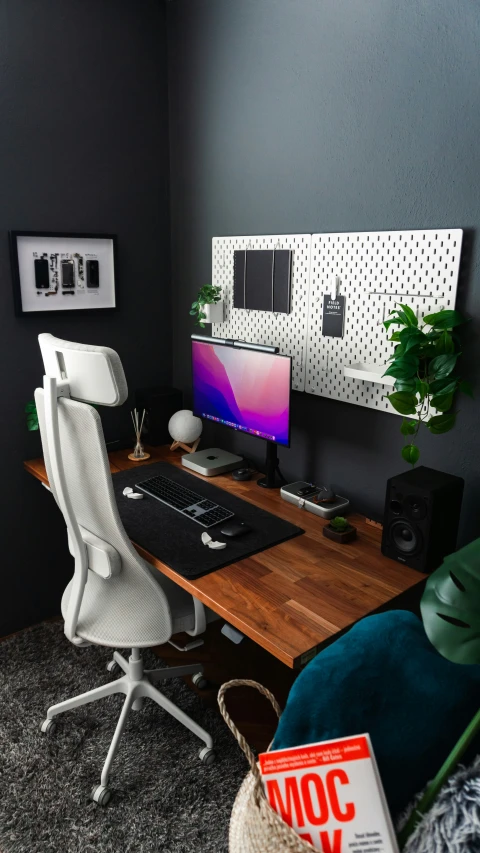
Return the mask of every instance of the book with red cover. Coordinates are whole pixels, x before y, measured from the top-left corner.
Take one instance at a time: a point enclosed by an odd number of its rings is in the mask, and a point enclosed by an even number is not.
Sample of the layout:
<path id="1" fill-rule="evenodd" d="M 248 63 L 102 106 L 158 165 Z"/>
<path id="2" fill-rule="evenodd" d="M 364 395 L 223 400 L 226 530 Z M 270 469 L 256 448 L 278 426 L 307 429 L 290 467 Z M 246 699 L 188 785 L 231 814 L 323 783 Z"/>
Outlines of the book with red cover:
<path id="1" fill-rule="evenodd" d="M 266 794 L 271 806 L 299 836 L 323 853 L 398 853 L 398 847 L 369 735 L 364 734 L 355 736 L 264 753 L 258 757 Z"/>

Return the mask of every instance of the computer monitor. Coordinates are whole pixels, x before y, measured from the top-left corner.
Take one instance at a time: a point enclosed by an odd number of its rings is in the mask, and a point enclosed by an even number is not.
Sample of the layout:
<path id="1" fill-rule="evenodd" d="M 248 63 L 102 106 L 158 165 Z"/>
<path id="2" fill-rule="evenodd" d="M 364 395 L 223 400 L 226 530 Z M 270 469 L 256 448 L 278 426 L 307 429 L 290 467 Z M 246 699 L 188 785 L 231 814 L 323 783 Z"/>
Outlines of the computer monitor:
<path id="1" fill-rule="evenodd" d="M 290 443 L 290 409 L 292 364 L 290 356 L 249 348 L 242 348 L 241 343 L 223 343 L 192 340 L 193 396 L 193 411 L 195 415 L 263 439 L 267 441 L 267 469 L 272 467 L 273 458 L 277 468 L 276 443 L 288 447 Z"/>

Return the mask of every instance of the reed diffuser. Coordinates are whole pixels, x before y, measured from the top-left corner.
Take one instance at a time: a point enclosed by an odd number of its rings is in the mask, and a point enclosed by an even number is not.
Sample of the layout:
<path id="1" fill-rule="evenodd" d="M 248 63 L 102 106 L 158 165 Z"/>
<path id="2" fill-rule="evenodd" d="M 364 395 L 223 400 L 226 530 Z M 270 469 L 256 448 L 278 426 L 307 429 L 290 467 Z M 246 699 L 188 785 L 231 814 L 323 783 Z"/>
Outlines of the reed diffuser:
<path id="1" fill-rule="evenodd" d="M 140 418 L 139 413 L 136 408 L 131 412 L 131 416 L 136 438 L 136 444 L 133 453 L 129 454 L 128 458 L 133 461 L 142 461 L 150 458 L 150 454 L 145 452 L 143 445 L 141 442 L 141 437 L 145 414 L 145 408 Z"/>

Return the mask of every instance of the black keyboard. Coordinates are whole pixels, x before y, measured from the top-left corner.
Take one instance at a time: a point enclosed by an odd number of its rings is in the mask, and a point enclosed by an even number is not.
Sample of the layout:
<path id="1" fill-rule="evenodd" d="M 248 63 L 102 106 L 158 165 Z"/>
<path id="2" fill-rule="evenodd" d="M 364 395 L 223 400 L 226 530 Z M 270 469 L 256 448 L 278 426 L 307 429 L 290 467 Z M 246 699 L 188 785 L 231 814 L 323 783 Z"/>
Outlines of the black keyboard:
<path id="1" fill-rule="evenodd" d="M 232 517 L 234 513 L 215 503 L 180 485 L 166 477 L 159 475 L 136 484 L 135 488 L 155 498 L 206 528 L 211 527 Z"/>

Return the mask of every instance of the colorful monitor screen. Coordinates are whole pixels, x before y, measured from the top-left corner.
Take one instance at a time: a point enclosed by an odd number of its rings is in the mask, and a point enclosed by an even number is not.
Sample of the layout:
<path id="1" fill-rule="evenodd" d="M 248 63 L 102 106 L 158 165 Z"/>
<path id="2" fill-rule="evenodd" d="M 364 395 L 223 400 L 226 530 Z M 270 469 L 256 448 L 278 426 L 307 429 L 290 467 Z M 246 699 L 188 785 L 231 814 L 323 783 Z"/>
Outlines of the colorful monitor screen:
<path id="1" fill-rule="evenodd" d="M 225 345 L 192 340 L 192 349 L 194 414 L 198 416 L 283 445 L 289 446 L 291 371 L 291 357 Z"/>

